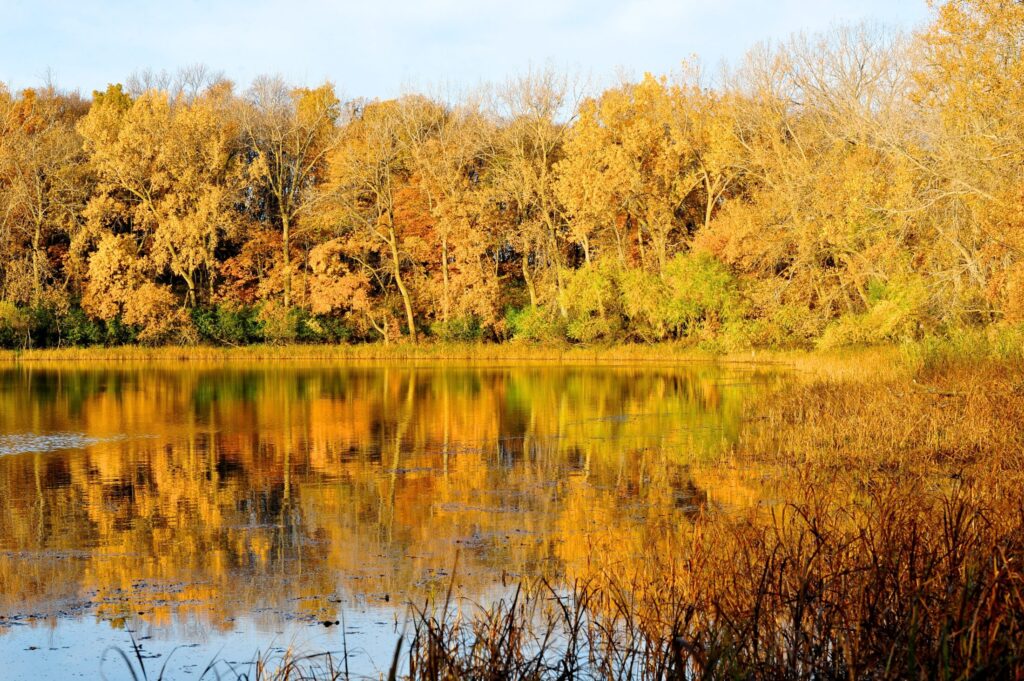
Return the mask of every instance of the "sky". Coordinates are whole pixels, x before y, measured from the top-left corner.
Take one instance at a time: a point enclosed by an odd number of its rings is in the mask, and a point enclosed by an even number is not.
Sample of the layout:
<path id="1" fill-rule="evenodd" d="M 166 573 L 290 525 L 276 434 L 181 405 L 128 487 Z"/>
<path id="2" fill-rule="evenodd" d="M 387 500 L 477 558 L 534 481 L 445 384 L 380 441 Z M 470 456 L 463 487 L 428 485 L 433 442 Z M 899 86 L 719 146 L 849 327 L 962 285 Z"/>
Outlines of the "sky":
<path id="1" fill-rule="evenodd" d="M 897 28 L 916 28 L 929 19 L 926 0 L 519 0 L 119 0 L 0 0 L 0 80 L 17 89 L 41 84 L 49 74 L 59 86 L 88 93 L 145 68 L 160 72 L 202 62 L 244 87 L 259 74 L 281 75 L 297 85 L 315 85 L 329 79 L 347 97 L 389 97 L 411 89 L 459 90 L 521 74 L 530 68 L 549 65 L 601 81 L 648 72 L 669 73 L 694 55 L 711 71 L 723 62 L 734 62 L 759 41 L 783 39 L 795 32 L 819 32 L 834 25 L 869 20 Z"/>

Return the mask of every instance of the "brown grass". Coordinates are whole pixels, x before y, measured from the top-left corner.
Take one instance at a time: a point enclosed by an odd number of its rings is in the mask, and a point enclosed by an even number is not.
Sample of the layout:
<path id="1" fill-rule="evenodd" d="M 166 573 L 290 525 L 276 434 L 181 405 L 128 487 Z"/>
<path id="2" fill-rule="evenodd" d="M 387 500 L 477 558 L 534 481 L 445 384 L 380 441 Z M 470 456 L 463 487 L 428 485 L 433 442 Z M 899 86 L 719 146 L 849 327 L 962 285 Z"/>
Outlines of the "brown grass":
<path id="1" fill-rule="evenodd" d="M 463 619 L 447 615 L 447 609 L 420 612 L 408 666 L 416 678 L 675 678 L 844 679 L 867 678 L 1024 678 L 1024 433 L 1024 368 L 1014 363 L 984 362 L 868 381 L 814 379 L 773 396 L 752 410 L 753 425 L 730 456 L 744 466 L 760 466 L 779 501 L 737 513 L 705 509 L 691 527 L 663 527 L 658 544 L 594 548 L 621 557 L 560 590 L 542 582 L 527 584 L 513 596 Z"/>
<path id="2" fill-rule="evenodd" d="M 859 384 L 836 380 L 815 380 L 794 390 L 781 391 L 750 415 L 755 421 L 735 453 L 743 459 L 789 465 L 803 463 L 862 468 L 865 472 L 878 469 L 945 470 L 952 473 L 969 467 L 976 475 L 995 471 L 1024 472 L 1024 370 L 1021 365 L 989 361 L 975 366 L 955 366 L 936 372 L 924 371 L 908 378 L 890 376 Z"/>
<path id="3" fill-rule="evenodd" d="M 808 373 L 847 376 L 871 373 L 879 366 L 901 367 L 899 350 L 892 348 L 876 348 L 847 352 L 841 355 L 800 351 L 747 351 L 723 354 L 704 351 L 691 345 L 674 343 L 601 345 L 535 344 L 520 342 L 498 343 L 452 343 L 328 345 L 257 345 L 237 347 L 203 346 L 134 346 L 0 350 L 0 364 L 70 363 L 179 362 L 225 362 L 300 361 L 341 362 L 354 361 L 495 362 L 513 363 L 528 362 L 557 363 L 638 363 L 709 362 L 781 365 Z"/>
<path id="4" fill-rule="evenodd" d="M 741 678 L 787 679 L 922 678 L 1020 678 L 1024 670 L 1024 575 L 1021 568 L 1024 538 L 1024 510 L 1018 488 L 982 491 L 973 484 L 958 483 L 943 492 L 918 479 L 902 485 L 866 485 L 859 503 L 835 496 L 831 479 L 804 478 L 806 499 L 778 507 L 767 521 L 751 516 L 735 519 L 701 517 L 692 533 L 676 538 L 672 554 L 651 551 L 621 565 L 613 565 L 561 592 L 544 582 L 526 585 L 514 595 L 461 620 L 443 610 L 419 616 L 408 664 L 413 679 L 590 678 L 642 679 Z"/>

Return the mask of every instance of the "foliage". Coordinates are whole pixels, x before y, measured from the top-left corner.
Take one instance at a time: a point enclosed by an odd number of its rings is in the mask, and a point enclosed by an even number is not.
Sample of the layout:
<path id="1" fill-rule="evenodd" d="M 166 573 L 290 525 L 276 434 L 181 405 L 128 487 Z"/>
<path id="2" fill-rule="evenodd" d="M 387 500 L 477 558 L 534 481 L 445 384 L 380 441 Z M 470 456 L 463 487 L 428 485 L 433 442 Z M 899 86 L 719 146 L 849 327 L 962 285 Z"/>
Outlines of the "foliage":
<path id="1" fill-rule="evenodd" d="M 826 329 L 818 341 L 818 346 L 826 349 L 850 345 L 866 345 L 914 340 L 922 335 L 922 325 L 927 319 L 927 290 L 920 278 L 910 280 L 884 283 L 876 281 L 870 283 L 868 289 L 868 308 L 864 313 L 843 315 Z"/>
<path id="2" fill-rule="evenodd" d="M 564 340 L 565 336 L 565 327 L 555 311 L 541 306 L 528 306 L 520 309 L 510 308 L 506 311 L 505 321 L 514 338 L 536 342 L 550 342 Z"/>
<path id="3" fill-rule="evenodd" d="M 710 256 L 702 253 L 678 255 L 666 264 L 664 278 L 667 291 L 662 307 L 666 326 L 675 330 L 679 336 L 695 335 L 700 332 L 715 332 L 722 324 L 739 319 L 743 315 L 742 302 L 737 283 L 727 268 Z"/>
<path id="4" fill-rule="evenodd" d="M 822 332 L 821 321 L 813 312 L 802 306 L 793 304 L 784 304 L 767 310 L 763 315 L 755 317 L 747 323 L 747 333 L 753 347 L 778 348 L 794 347 L 803 348 L 811 347 Z"/>
<path id="5" fill-rule="evenodd" d="M 105 330 L 103 324 L 90 317 L 81 307 L 75 306 L 70 308 L 61 321 L 62 325 L 62 335 L 68 345 L 85 347 L 102 344 L 104 340 Z"/>
<path id="6" fill-rule="evenodd" d="M 1024 98 L 1024 8 L 1002 0 L 950 0 L 935 3 L 929 23 L 910 37 L 861 24 L 754 49 L 711 88 L 695 63 L 671 77 L 647 73 L 574 103 L 574 82 L 551 69 L 533 71 L 494 90 L 494 97 L 447 102 L 415 93 L 386 101 L 340 100 L 331 84 L 294 88 L 278 78 L 259 77 L 244 93 L 202 71 L 190 89 L 112 84 L 88 101 L 50 86 L 0 94 L 0 298 L 35 320 L 6 324 L 6 344 L 62 344 L 61 312 L 78 305 L 105 333 L 73 334 L 90 342 L 120 327 L 143 343 L 368 340 L 417 340 L 421 329 L 440 339 L 497 338 L 566 339 L 577 343 L 680 340 L 710 348 L 866 345 L 1017 324 L 1024 318 Z M 222 310 L 258 309 L 252 320 L 234 319 Z"/>
<path id="7" fill-rule="evenodd" d="M 444 322 L 438 322 L 431 327 L 432 335 L 444 341 L 451 342 L 471 342 L 481 340 L 483 333 L 479 318 L 473 315 L 466 315 Z"/>
<path id="8" fill-rule="evenodd" d="M 264 340 L 270 343 L 281 344 L 295 341 L 299 337 L 300 327 L 300 322 L 298 310 L 284 306 L 280 301 L 272 300 L 263 304 L 259 309 L 257 316 Z"/>
<path id="9" fill-rule="evenodd" d="M 194 308 L 191 314 L 192 320 L 201 339 L 206 342 L 215 344 L 240 345 L 255 343 L 263 340 L 262 330 L 257 318 L 258 312 L 252 307 L 221 304 L 210 308 Z"/>
<path id="10" fill-rule="evenodd" d="M 616 339 L 620 329 L 621 319 L 617 281 L 618 267 L 610 261 L 601 261 L 567 273 L 562 296 L 562 306 L 567 312 L 566 332 L 569 338 L 586 343 L 602 340 L 608 341 Z"/>
<path id="11" fill-rule="evenodd" d="M 27 347 L 29 340 L 29 330 L 30 326 L 28 316 L 23 310 L 8 302 L 0 301 L 0 347 L 9 348 L 22 348 Z"/>

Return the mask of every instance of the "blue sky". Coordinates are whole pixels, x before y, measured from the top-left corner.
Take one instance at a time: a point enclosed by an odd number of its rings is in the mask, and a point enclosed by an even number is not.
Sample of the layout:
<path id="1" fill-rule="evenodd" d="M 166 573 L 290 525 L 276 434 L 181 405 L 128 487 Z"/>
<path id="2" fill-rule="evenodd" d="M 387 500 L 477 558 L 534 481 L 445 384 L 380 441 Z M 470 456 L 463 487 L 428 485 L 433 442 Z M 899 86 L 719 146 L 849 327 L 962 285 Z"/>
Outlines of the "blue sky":
<path id="1" fill-rule="evenodd" d="M 163 0 L 0 0 L 0 80 L 17 88 L 40 84 L 49 70 L 60 85 L 87 92 L 124 79 L 134 71 L 145 68 L 160 70 L 201 62 L 224 73 L 243 87 L 257 74 L 281 74 L 294 83 L 312 85 L 328 79 L 347 97 L 388 97 L 409 88 L 466 87 L 524 72 L 529 66 L 548 63 L 608 81 L 617 74 L 668 73 L 693 54 L 709 66 L 737 58 L 758 41 L 784 38 L 795 31 L 820 31 L 834 24 L 872 19 L 891 26 L 913 28 L 928 20 L 927 0 L 505 0 Z"/>

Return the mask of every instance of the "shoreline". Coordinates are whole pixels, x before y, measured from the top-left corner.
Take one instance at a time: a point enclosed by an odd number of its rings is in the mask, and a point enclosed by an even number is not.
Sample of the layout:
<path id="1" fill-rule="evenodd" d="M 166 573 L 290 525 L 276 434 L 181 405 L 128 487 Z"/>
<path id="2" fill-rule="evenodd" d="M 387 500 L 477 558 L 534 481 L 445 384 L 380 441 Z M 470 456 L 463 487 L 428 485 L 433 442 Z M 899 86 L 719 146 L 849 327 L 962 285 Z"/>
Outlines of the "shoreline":
<path id="1" fill-rule="evenodd" d="M 547 364 L 670 363 L 731 364 L 777 366 L 797 366 L 809 362 L 858 362 L 867 357 L 888 356 L 894 358 L 901 350 L 900 346 L 892 345 L 851 349 L 845 352 L 809 350 L 755 350 L 717 353 L 687 345 L 665 344 L 642 345 L 574 346 L 511 344 L 471 344 L 424 343 L 420 344 L 301 345 L 191 346 L 111 346 L 0 350 L 0 364 L 12 365 L 51 362 L 100 361 L 104 362 L 217 361 L 357 361 L 380 362 L 386 361 L 469 362 L 492 361 Z"/>

